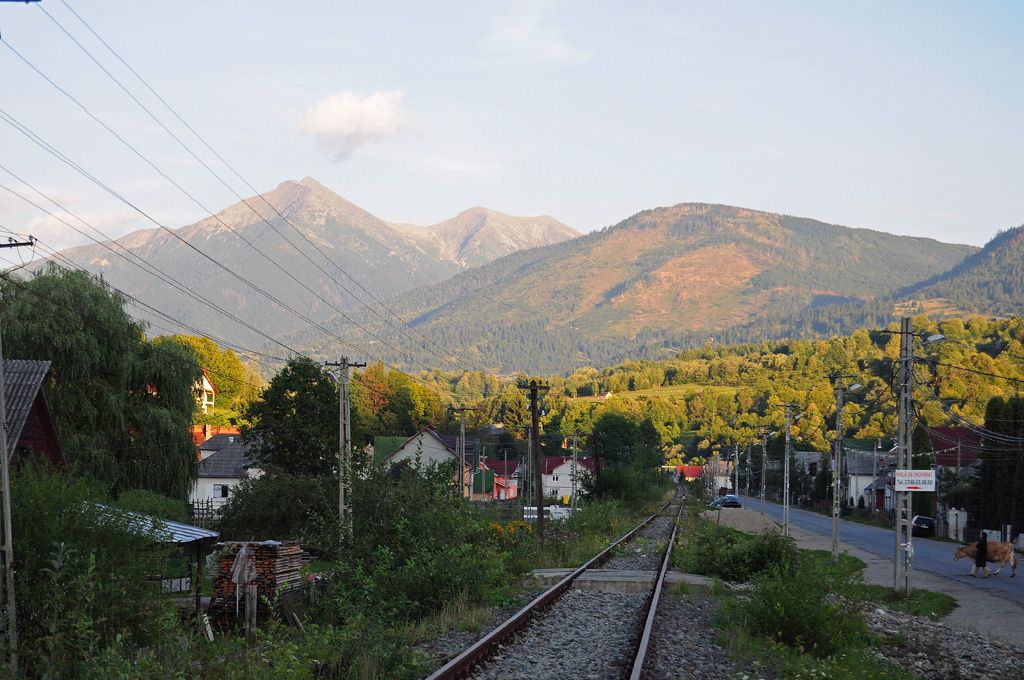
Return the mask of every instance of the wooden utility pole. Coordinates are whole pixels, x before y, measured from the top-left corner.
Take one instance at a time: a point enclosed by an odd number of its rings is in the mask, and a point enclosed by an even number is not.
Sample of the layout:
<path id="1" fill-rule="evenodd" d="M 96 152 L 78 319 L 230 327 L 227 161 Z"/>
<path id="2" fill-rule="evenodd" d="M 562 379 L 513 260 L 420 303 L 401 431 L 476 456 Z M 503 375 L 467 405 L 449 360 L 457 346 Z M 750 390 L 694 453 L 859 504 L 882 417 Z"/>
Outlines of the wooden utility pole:
<path id="1" fill-rule="evenodd" d="M 528 382 L 522 381 L 517 386 L 529 393 L 531 414 L 531 431 L 530 436 L 532 444 L 534 463 L 535 495 L 537 511 L 537 528 L 538 536 L 543 540 L 544 530 L 544 501 L 542 456 L 539 438 L 539 407 L 540 393 L 550 389 L 549 385 L 533 379 Z"/>
<path id="2" fill-rule="evenodd" d="M 339 505 L 339 534 L 342 542 L 352 539 L 353 525 L 352 498 L 351 421 L 349 390 L 349 369 L 353 367 L 366 367 L 365 363 L 349 362 L 348 357 L 343 357 L 337 362 L 325 362 L 325 366 L 338 368 L 339 402 L 339 442 L 338 465 Z"/>
<path id="3" fill-rule="evenodd" d="M 0 457 L 0 493 L 2 493 L 2 521 L 3 525 L 2 540 L 3 561 L 6 619 L 6 638 L 8 650 L 8 660 L 12 677 L 18 677 L 18 653 L 17 616 L 13 546 L 12 518 L 10 496 L 9 463 L 6 423 L 6 409 L 4 388 L 2 340 L 0 340 Z M 34 247 L 36 243 L 34 237 L 30 236 L 27 242 L 19 242 L 10 237 L 7 243 L 0 244 L 0 248 Z"/>

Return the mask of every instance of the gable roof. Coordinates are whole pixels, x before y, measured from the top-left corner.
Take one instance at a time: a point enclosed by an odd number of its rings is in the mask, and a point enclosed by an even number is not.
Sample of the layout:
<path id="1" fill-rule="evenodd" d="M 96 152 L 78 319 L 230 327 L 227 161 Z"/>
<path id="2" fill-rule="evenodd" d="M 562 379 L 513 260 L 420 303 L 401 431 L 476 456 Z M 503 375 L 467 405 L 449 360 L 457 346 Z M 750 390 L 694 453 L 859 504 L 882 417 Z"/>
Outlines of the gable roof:
<path id="1" fill-rule="evenodd" d="M 929 427 L 927 430 L 932 449 L 935 453 L 936 462 L 939 466 L 950 467 L 958 467 L 958 453 L 957 448 L 959 444 L 959 464 L 964 467 L 972 465 L 976 461 L 982 450 L 981 436 L 977 432 L 961 427 Z"/>
<path id="2" fill-rule="evenodd" d="M 203 451 L 219 451 L 234 443 L 240 441 L 241 434 L 220 433 L 212 436 L 202 443 L 198 448 Z"/>
<path id="3" fill-rule="evenodd" d="M 200 381 L 204 383 L 201 385 L 204 390 L 205 388 L 205 382 L 208 383 L 213 394 L 219 394 L 219 391 L 216 386 L 213 382 L 206 368 L 201 368 L 203 381 Z"/>
<path id="4" fill-rule="evenodd" d="M 404 449 L 407 445 L 414 444 L 420 437 L 428 435 L 443 446 L 453 457 L 457 456 L 455 450 L 449 446 L 442 436 L 437 433 L 433 428 L 427 427 L 408 438 L 398 447 L 384 458 L 384 461 L 388 461 L 394 457 L 397 453 Z M 471 459 L 468 453 L 463 462 L 464 466 L 471 466 Z"/>
<path id="5" fill-rule="evenodd" d="M 51 366 L 51 361 L 23 360 L 9 360 L 3 360 L 3 391 L 5 410 L 5 423 L 7 435 L 7 454 L 10 459 L 15 451 L 33 404 L 38 396 L 42 397 L 47 406 L 46 411 L 50 416 L 49 406 L 42 391 L 43 384 Z"/>
<path id="6" fill-rule="evenodd" d="M 198 477 L 235 478 L 243 478 L 247 469 L 255 466 L 249 455 L 249 445 L 238 440 L 222 448 L 199 462 Z"/>
<path id="7" fill-rule="evenodd" d="M 497 475 L 503 477 L 513 476 L 518 469 L 521 461 L 513 459 L 508 461 L 502 460 L 485 460 L 485 466 L 492 471 Z"/>
<path id="8" fill-rule="evenodd" d="M 543 462 L 543 474 L 551 475 L 554 470 L 566 463 L 571 463 L 572 456 L 545 456 Z M 595 460 L 593 457 L 579 456 L 576 463 L 581 467 L 585 468 L 590 471 L 593 471 L 595 467 Z"/>

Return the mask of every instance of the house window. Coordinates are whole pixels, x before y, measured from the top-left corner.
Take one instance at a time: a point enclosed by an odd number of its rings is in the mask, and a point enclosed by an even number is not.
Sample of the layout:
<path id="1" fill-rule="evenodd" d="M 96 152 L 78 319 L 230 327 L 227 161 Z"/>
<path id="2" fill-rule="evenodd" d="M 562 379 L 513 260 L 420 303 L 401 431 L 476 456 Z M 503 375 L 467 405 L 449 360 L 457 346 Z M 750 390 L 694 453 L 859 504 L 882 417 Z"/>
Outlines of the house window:
<path id="1" fill-rule="evenodd" d="M 218 498 L 228 498 L 229 495 L 230 485 L 226 484 L 213 484 L 213 497 Z"/>
<path id="2" fill-rule="evenodd" d="M 560 478 L 556 475 L 552 476 L 552 481 L 553 481 L 557 482 L 559 479 Z"/>
<path id="3" fill-rule="evenodd" d="M 813 462 L 808 464 L 808 472 L 810 476 L 817 476 L 817 462 Z"/>

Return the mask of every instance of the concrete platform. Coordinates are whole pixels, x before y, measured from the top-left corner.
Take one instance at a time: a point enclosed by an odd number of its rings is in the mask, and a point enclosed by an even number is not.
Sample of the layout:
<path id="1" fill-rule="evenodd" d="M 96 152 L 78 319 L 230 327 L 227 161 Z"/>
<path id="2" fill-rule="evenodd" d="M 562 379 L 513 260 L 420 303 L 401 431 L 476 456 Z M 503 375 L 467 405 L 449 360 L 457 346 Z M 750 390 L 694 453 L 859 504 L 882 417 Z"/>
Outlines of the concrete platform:
<path id="1" fill-rule="evenodd" d="M 575 580 L 574 587 L 585 590 L 622 593 L 635 592 L 646 592 L 651 589 L 657 576 L 657 572 L 651 571 L 632 570 L 590 569 Z M 706 591 L 710 591 L 713 579 L 703 576 L 670 571 L 666 575 L 666 584 L 683 584 L 687 587 Z M 545 586 L 552 586 L 571 573 L 573 569 L 539 569 L 533 571 L 532 576 L 536 583 Z"/>

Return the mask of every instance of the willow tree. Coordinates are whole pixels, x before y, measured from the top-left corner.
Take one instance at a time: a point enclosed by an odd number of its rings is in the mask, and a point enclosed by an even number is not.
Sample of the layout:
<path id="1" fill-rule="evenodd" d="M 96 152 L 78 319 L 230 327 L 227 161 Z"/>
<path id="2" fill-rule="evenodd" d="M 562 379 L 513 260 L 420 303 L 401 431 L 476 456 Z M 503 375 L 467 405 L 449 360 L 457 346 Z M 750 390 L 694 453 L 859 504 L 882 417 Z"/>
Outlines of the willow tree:
<path id="1" fill-rule="evenodd" d="M 136 487 L 179 498 L 186 497 L 196 475 L 196 456 L 188 428 L 196 406 L 193 390 L 201 371 L 191 350 L 174 342 L 155 346 L 146 339 L 143 326 L 126 314 L 124 298 L 98 278 L 51 265 L 26 281 L 10 278 L 0 281 L 0 316 L 5 357 L 52 361 L 46 388 L 65 456 L 72 472 L 95 479 L 116 492 Z"/>

